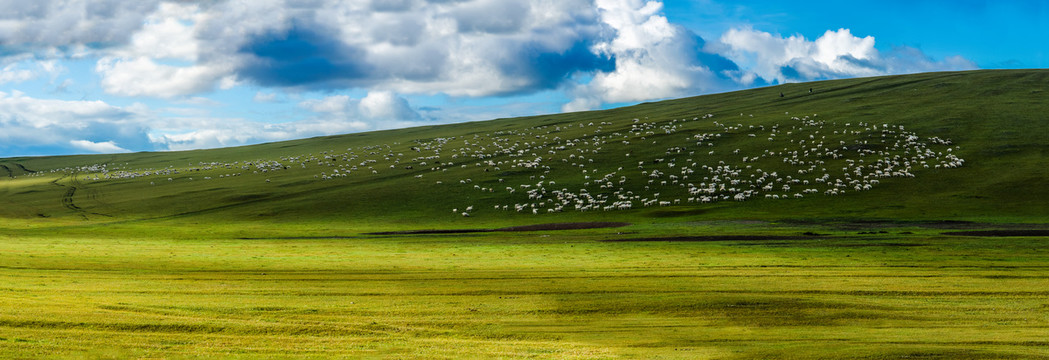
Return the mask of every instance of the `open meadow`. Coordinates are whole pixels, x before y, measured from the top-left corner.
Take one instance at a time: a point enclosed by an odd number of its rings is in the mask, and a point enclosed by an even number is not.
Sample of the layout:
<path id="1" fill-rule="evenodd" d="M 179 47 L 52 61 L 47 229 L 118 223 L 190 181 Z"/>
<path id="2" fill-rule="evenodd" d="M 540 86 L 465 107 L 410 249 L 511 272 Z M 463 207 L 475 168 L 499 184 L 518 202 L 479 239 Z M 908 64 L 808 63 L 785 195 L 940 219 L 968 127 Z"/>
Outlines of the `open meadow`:
<path id="1" fill-rule="evenodd" d="M 0 358 L 560 358 L 564 359 L 935 358 L 1049 358 L 1049 145 L 1048 70 L 937 73 L 793 84 L 596 111 L 335 136 L 234 148 L 178 152 L 0 159 Z"/>
<path id="2" fill-rule="evenodd" d="M 119 229 L 133 235 L 33 234 L 0 237 L 1 289 L 0 343 L 7 358 L 74 357 L 257 358 L 266 357 L 441 358 L 908 358 L 1049 358 L 1049 256 L 1046 236 L 995 238 L 941 235 L 943 224 L 879 226 L 876 234 L 857 234 L 854 223 L 817 229 L 826 236 L 797 237 L 812 226 L 703 222 L 607 229 L 471 234 L 356 236 L 341 238 L 233 238 L 225 236 L 145 235 L 149 229 Z M 771 232 L 758 240 L 719 240 L 697 234 Z M 608 241 L 650 238 L 670 233 L 698 235 L 673 241 Z"/>

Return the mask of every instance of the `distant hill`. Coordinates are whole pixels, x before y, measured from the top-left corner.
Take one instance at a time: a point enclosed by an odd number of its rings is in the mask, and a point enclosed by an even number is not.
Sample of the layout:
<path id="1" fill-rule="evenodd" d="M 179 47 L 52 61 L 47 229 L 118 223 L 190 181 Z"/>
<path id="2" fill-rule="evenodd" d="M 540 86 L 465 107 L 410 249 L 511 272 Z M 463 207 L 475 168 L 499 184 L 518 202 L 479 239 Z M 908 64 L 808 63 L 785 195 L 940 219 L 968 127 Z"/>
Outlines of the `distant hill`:
<path id="1" fill-rule="evenodd" d="M 342 222 L 372 228 L 439 228 L 508 226 L 523 223 L 571 221 L 681 221 L 723 219 L 814 221 L 933 221 L 1046 222 L 1049 212 L 1049 70 L 996 70 L 934 73 L 800 83 L 642 104 L 618 109 L 516 118 L 324 137 L 224 149 L 103 155 L 0 159 L 0 217 L 44 222 L 97 223 L 137 221 L 265 221 L 273 223 Z"/>

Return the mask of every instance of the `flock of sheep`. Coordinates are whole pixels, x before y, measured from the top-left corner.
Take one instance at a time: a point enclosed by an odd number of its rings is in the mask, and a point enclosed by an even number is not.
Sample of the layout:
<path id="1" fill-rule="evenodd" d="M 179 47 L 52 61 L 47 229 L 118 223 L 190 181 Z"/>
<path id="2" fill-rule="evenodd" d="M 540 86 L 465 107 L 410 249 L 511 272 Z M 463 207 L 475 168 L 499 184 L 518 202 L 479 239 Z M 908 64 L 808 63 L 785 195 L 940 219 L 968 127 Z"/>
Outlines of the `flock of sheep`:
<path id="1" fill-rule="evenodd" d="M 922 170 L 955 168 L 964 164 L 950 140 L 933 137 L 924 138 L 898 125 L 823 121 L 818 115 L 795 117 L 785 114 L 781 123 L 744 125 L 750 118 L 742 115 L 724 121 L 709 114 L 697 117 L 659 122 L 633 118 L 616 126 L 612 122 L 557 124 L 452 137 L 415 140 L 407 144 L 395 143 L 252 161 L 202 163 L 180 168 L 125 170 L 98 164 L 64 171 L 78 171 L 85 180 L 99 180 L 150 178 L 152 186 L 183 179 L 213 180 L 250 174 L 268 181 L 274 172 L 309 171 L 316 181 L 343 181 L 357 177 L 360 182 L 379 174 L 413 177 L 418 189 L 430 187 L 454 187 L 479 194 L 470 198 L 487 199 L 493 210 L 538 214 L 568 211 L 604 211 L 693 203 L 697 204 L 758 199 L 778 200 L 820 195 L 831 196 L 870 190 L 886 178 L 910 178 Z M 456 215 L 471 216 L 476 205 L 449 198 L 449 208 Z"/>

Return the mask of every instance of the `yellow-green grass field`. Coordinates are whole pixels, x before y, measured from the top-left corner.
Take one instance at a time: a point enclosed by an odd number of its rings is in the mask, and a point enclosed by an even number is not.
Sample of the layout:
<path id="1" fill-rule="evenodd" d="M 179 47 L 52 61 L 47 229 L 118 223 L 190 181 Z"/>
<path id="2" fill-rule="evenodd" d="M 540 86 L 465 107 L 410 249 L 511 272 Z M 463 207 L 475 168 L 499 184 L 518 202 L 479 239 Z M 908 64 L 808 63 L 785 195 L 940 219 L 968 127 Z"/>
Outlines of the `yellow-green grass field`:
<path id="1" fill-rule="evenodd" d="M 939 235 L 945 230 L 926 224 L 877 228 L 885 233 L 859 234 L 847 224 L 816 228 L 794 224 L 712 223 L 636 226 L 606 229 L 470 234 L 376 236 L 355 234 L 338 238 L 254 239 L 169 236 L 164 231 L 136 236 L 51 235 L 32 231 L 0 237 L 0 353 L 6 358 L 262 358 L 560 358 L 569 359 L 650 358 L 684 359 L 701 358 L 1049 358 L 1049 237 L 976 237 Z M 804 239 L 723 241 L 702 236 L 698 241 L 604 241 L 647 238 L 664 234 L 726 232 L 794 235 L 813 229 L 825 235 Z"/>

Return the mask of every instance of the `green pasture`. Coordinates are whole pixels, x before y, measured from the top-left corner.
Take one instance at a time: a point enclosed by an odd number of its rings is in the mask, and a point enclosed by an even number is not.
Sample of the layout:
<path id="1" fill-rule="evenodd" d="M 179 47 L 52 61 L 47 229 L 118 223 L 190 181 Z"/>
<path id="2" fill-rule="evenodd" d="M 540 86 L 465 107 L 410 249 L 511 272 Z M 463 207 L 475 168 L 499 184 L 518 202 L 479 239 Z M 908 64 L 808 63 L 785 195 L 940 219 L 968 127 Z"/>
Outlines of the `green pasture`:
<path id="1" fill-rule="evenodd" d="M 985 222 L 1043 222 L 1049 214 L 1049 167 L 1044 166 L 1049 136 L 1049 103 L 1044 100 L 1049 70 L 1016 70 L 935 73 L 795 84 L 644 104 L 612 110 L 551 115 L 345 135 L 232 148 L 197 151 L 0 159 L 0 197 L 2 218 L 76 224 L 130 221 L 315 222 L 358 229 L 487 227 L 549 222 L 555 217 L 567 221 L 588 221 L 595 218 L 675 222 L 688 219 L 957 220 Z M 774 191 L 762 191 L 743 203 L 724 199 L 708 203 L 686 201 L 685 184 L 715 183 L 707 167 L 728 166 L 743 172 L 733 179 L 752 182 L 759 171 L 778 174 Z M 558 189 L 578 194 L 583 190 L 615 200 L 613 191 L 672 202 L 672 207 L 644 206 L 638 198 L 631 210 L 578 212 L 570 205 L 552 214 L 551 206 L 514 212 L 513 204 L 544 205 Z M 825 172 L 833 180 L 868 180 L 841 170 L 852 162 L 891 159 L 914 175 L 882 177 L 870 189 L 826 196 L 828 185 L 815 183 L 814 178 Z M 913 134 L 920 145 L 936 154 L 925 164 L 904 161 L 917 155 L 910 149 L 890 150 L 905 134 Z M 825 162 L 819 166 L 792 165 L 780 160 L 817 146 L 840 153 L 837 159 L 813 152 L 802 159 Z M 814 182 L 781 191 L 788 175 Z M 543 181 L 544 199 L 532 201 L 525 193 Z M 957 168 L 936 168 L 952 155 L 965 161 Z M 676 184 L 670 177 L 687 168 L 695 172 Z M 515 163 L 542 157 L 538 167 L 526 168 Z M 279 164 L 277 171 L 259 171 L 260 163 Z M 741 161 L 769 151 L 776 152 L 755 162 Z M 608 174 L 608 180 L 609 188 L 599 188 L 596 180 Z M 748 185 L 730 185 L 722 175 L 720 184 L 743 191 Z M 793 197 L 808 187 L 818 192 L 801 198 Z M 773 201 L 762 196 L 778 193 L 790 199 Z M 802 126 L 805 116 L 821 123 L 817 126 Z M 118 179 L 120 173 L 153 175 Z M 466 207 L 473 207 L 469 219 L 459 215 Z M 657 179 L 647 174 L 655 169 L 665 173 Z M 697 136 L 717 133 L 709 140 L 697 141 Z M 886 155 L 865 154 L 861 151 L 887 151 Z M 323 180 L 342 168 L 341 177 Z M 934 138 L 950 141 L 949 145 L 934 143 Z"/>
<path id="2" fill-rule="evenodd" d="M 1049 70 L 934 73 L 794 84 L 636 105 L 617 109 L 363 133 L 212 150 L 0 159 L 0 358 L 443 358 L 678 359 L 823 358 L 870 359 L 1049 358 L 1049 166 L 1049 102 L 1045 101 Z M 495 229 L 523 225 L 619 221 L 629 226 L 580 230 L 379 235 L 369 233 L 437 229 Z M 631 209 L 577 211 L 574 204 L 607 205 L 626 198 Z M 1020 236 L 945 235 L 966 230 L 1016 230 Z M 690 194 L 702 184 L 713 184 L 709 193 Z M 754 194 L 739 202 L 732 195 Z"/>
<path id="3" fill-rule="evenodd" d="M 885 233 L 860 234 L 849 226 L 818 227 L 776 224 L 698 223 L 697 228 L 793 235 L 812 230 L 828 235 L 799 240 L 606 242 L 667 235 L 665 226 L 638 226 L 610 229 L 484 234 L 385 236 L 357 235 L 334 239 L 251 239 L 146 235 L 52 235 L 34 230 L 0 237 L 0 309 L 0 347 L 5 358 L 303 358 L 559 358 L 570 359 L 659 358 L 671 359 L 820 358 L 1049 358 L 1049 283 L 1047 237 L 985 238 L 937 235 L 944 230 L 922 226 L 877 228 Z"/>

